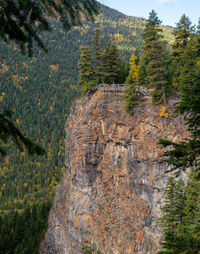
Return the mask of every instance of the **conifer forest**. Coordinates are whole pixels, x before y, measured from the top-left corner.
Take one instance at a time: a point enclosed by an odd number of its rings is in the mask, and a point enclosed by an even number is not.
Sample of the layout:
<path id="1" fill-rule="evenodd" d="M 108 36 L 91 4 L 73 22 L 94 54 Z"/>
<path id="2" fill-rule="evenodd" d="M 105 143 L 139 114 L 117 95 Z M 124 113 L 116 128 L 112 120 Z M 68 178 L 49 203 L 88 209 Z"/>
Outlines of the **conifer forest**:
<path id="1" fill-rule="evenodd" d="M 162 216 L 158 223 L 162 233 L 161 245 L 164 249 L 159 253 L 185 253 L 196 254 L 200 253 L 200 24 L 192 24 L 190 18 L 183 13 L 175 27 L 163 26 L 159 13 L 150 10 L 148 19 L 127 16 L 117 11 L 100 4 L 93 0 L 89 0 L 87 4 L 82 0 L 77 1 L 77 5 L 72 1 L 55 1 L 39 1 L 29 8 L 30 0 L 4 1 L 0 2 L 0 150 L 0 254 L 28 254 L 39 253 L 39 247 L 47 228 L 49 212 L 54 199 L 55 189 L 65 173 L 65 133 L 64 126 L 74 100 L 80 97 L 95 93 L 99 84 L 128 84 L 123 95 L 125 102 L 125 112 L 133 116 L 143 99 L 138 93 L 138 86 L 148 90 L 152 98 L 152 104 L 161 107 L 161 117 L 168 117 L 165 108 L 171 97 L 178 101 L 173 114 L 183 116 L 191 138 L 177 143 L 167 139 L 158 139 L 158 144 L 165 150 L 164 157 L 167 164 L 171 165 L 170 176 L 163 195 Z M 83 253 L 94 253 L 90 248 L 84 247 Z M 187 175 L 187 181 L 181 177 L 183 173 Z"/>

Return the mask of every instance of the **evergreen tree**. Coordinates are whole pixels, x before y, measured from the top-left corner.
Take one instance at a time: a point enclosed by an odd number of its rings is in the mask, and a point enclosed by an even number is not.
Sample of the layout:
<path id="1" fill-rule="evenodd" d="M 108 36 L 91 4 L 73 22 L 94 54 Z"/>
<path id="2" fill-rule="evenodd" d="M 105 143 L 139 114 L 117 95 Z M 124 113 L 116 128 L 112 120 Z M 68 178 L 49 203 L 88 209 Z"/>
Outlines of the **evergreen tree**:
<path id="1" fill-rule="evenodd" d="M 175 252 L 178 253 L 184 253 L 195 254 L 200 253 L 200 186 L 200 156 L 199 158 L 200 150 L 200 85 L 200 73 L 199 62 L 200 54 L 199 50 L 200 46 L 199 35 L 194 36 L 188 43 L 187 41 L 187 46 L 182 57 L 184 65 L 181 71 L 181 84 L 180 89 L 181 101 L 178 106 L 176 112 L 183 115 L 184 114 L 188 129 L 191 134 L 189 140 L 186 140 L 180 143 L 176 143 L 168 140 L 160 140 L 159 143 L 166 147 L 170 146 L 172 148 L 163 154 L 168 157 L 167 162 L 173 166 L 172 170 L 176 170 L 176 174 L 190 167 L 191 169 L 191 175 L 189 179 L 188 187 L 186 189 L 185 213 L 183 227 L 183 234 L 181 234 L 183 238 L 184 246 L 182 246 L 182 252 Z"/>
<path id="2" fill-rule="evenodd" d="M 136 65 L 137 58 L 138 57 L 133 54 L 131 57 L 130 62 L 130 67 L 129 74 L 126 80 L 126 84 L 129 84 L 129 87 L 125 89 L 124 93 L 125 103 L 125 109 L 127 113 L 132 114 L 133 114 L 133 109 L 138 106 L 139 98 L 136 89 L 136 85 L 138 85 L 138 74 L 139 66 Z"/>
<path id="3" fill-rule="evenodd" d="M 196 172 L 193 172 L 190 177 L 189 179 L 189 183 L 186 189 L 186 194 L 185 213 L 186 215 L 184 219 L 184 225 L 185 233 L 187 244 L 187 253 L 194 254 L 195 254 L 199 253 L 200 249 L 200 182 L 196 174 Z"/>
<path id="4" fill-rule="evenodd" d="M 143 37 L 144 39 L 144 43 L 140 63 L 139 80 L 139 84 L 150 88 L 154 89 L 152 93 L 152 103 L 157 104 L 162 103 L 166 98 L 166 91 L 168 82 L 167 81 L 167 75 L 165 58 L 164 57 L 166 53 L 166 49 L 165 45 L 161 40 L 162 37 L 160 33 L 161 31 L 160 26 L 161 22 L 158 18 L 156 13 L 152 10 L 147 21 Z"/>
<path id="5" fill-rule="evenodd" d="M 131 84 L 128 88 L 126 88 L 124 92 L 125 104 L 125 110 L 128 114 L 132 115 L 133 114 L 133 110 L 138 106 L 139 100 L 139 95 L 137 93 L 135 85 Z"/>
<path id="6" fill-rule="evenodd" d="M 197 35 L 200 35 L 200 18 L 199 18 L 197 27 L 196 31 Z"/>
<path id="7" fill-rule="evenodd" d="M 186 48 L 191 35 L 194 31 L 194 26 L 192 26 L 192 24 L 189 18 L 184 14 L 176 25 L 178 25 L 174 29 L 173 33 L 175 37 L 175 40 L 172 46 L 172 53 L 174 57 L 179 57 L 183 55 Z"/>
<path id="8" fill-rule="evenodd" d="M 135 56 L 137 57 L 135 62 L 137 66 L 138 64 L 139 66 L 140 58 L 140 52 L 138 48 L 137 47 L 134 53 Z"/>
<path id="9" fill-rule="evenodd" d="M 188 42 L 189 42 L 194 31 L 194 26 L 192 26 L 192 24 L 189 18 L 184 14 L 181 18 L 173 32 L 174 36 L 175 36 L 175 40 L 172 46 L 173 67 L 174 72 L 173 73 L 173 86 L 177 88 L 181 87 L 180 86 L 180 81 L 181 69 L 183 64 L 183 60 L 182 58 L 186 49 Z"/>
<path id="10" fill-rule="evenodd" d="M 102 60 L 102 65 L 103 71 L 104 81 L 109 84 L 115 83 L 118 81 L 118 77 L 119 77 L 122 65 L 122 62 L 119 51 L 115 43 L 111 41 L 110 40 L 104 52 Z"/>
<path id="11" fill-rule="evenodd" d="M 95 76 L 95 73 L 93 68 L 92 65 L 91 48 L 89 47 L 81 46 L 80 49 L 81 53 L 79 63 L 78 61 L 79 74 L 78 85 L 80 85 L 83 93 L 83 95 L 87 92 L 91 90 L 97 85 L 98 81 Z"/>
<path id="12" fill-rule="evenodd" d="M 177 183 L 173 177 L 170 177 L 167 184 L 166 185 L 164 193 L 164 205 L 162 209 L 163 215 L 161 219 L 161 225 L 163 230 L 164 238 L 162 242 L 161 243 L 162 245 L 168 252 L 165 251 L 160 253 L 173 253 L 175 254 L 182 253 L 185 247 L 184 235 L 184 231 L 183 227 L 185 212 L 184 214 L 185 194 L 185 187 L 184 182 L 180 179 Z"/>
<path id="13" fill-rule="evenodd" d="M 178 169 L 178 173 L 179 173 L 189 167 L 193 168 L 194 170 L 198 170 L 200 149 L 200 91 L 200 87 L 199 83 L 200 77 L 200 70 L 198 62 L 199 62 L 200 52 L 199 53 L 200 41 L 198 36 L 189 42 L 183 57 L 184 61 L 184 65 L 182 69 L 181 76 L 180 80 L 181 80 L 180 92 L 181 100 L 176 110 L 176 113 L 181 114 L 185 116 L 185 120 L 188 127 L 188 130 L 191 134 L 191 139 L 178 143 L 173 142 L 168 140 L 161 140 L 158 142 L 165 147 L 172 146 L 173 148 L 163 154 L 168 157 L 167 162 L 173 166 L 172 170 Z"/>
<path id="14" fill-rule="evenodd" d="M 100 42 L 101 35 L 100 30 L 99 28 L 96 28 L 94 32 L 93 41 L 94 57 L 94 68 L 96 76 L 98 80 L 98 84 L 99 82 L 103 83 L 103 77 L 102 72 L 103 74 L 102 67 L 102 54 L 103 54 Z"/>

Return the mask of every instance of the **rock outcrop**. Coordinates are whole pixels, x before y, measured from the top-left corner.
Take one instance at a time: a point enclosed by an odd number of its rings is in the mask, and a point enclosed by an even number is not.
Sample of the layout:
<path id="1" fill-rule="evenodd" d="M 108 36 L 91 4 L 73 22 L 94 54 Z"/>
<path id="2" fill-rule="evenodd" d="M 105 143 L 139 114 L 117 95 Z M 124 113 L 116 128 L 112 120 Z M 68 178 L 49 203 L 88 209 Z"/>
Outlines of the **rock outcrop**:
<path id="1" fill-rule="evenodd" d="M 71 113 L 66 122 L 66 156 L 65 160 L 66 168 L 66 173 L 61 183 L 57 188 L 53 207 L 50 212 L 48 229 L 40 250 L 40 254 L 79 254 L 85 242 L 89 243 L 95 250 L 100 249 L 103 254 L 155 254 L 160 248 L 161 233 L 157 221 L 161 213 L 160 208 L 162 201 L 162 194 L 167 178 L 165 172 L 168 166 L 163 162 L 162 151 L 157 142 L 159 138 L 167 138 L 175 141 L 180 140 L 186 136 L 186 128 L 181 117 L 172 116 L 173 108 L 172 102 L 167 106 L 168 118 L 160 117 L 160 106 L 152 106 L 150 98 L 143 101 L 138 109 L 136 109 L 133 116 L 128 115 L 124 110 L 124 100 L 119 96 L 108 95 L 104 97 L 97 92 L 93 95 L 84 97 L 76 101 L 72 107 Z"/>

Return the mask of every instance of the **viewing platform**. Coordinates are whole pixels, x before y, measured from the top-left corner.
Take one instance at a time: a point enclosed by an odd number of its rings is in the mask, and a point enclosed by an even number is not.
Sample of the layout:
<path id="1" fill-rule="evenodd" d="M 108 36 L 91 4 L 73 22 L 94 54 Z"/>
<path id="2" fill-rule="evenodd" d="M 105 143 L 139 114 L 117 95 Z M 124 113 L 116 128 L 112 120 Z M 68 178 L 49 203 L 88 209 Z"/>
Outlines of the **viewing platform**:
<path id="1" fill-rule="evenodd" d="M 113 85 L 105 84 L 99 84 L 98 87 L 98 91 L 100 91 L 106 94 L 123 94 L 124 90 L 130 86 L 126 84 L 111 84 Z M 136 89 L 137 93 L 142 95 L 146 97 L 151 97 L 151 90 L 141 86 L 136 86 Z"/>
<path id="2" fill-rule="evenodd" d="M 98 86 L 98 90 L 103 92 L 107 94 L 122 94 L 127 87 L 129 87 L 128 85 L 124 84 L 111 84 L 113 85 L 105 84 L 99 84 Z"/>

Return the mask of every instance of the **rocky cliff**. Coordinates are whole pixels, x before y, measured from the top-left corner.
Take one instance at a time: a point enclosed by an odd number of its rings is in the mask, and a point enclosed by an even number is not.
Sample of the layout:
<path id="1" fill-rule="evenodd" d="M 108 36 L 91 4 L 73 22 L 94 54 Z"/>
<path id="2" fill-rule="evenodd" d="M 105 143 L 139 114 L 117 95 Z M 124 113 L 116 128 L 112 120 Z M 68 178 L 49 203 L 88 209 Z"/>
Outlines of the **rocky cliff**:
<path id="1" fill-rule="evenodd" d="M 50 212 L 48 229 L 40 249 L 40 254 L 80 254 L 83 246 L 87 241 L 95 250 L 100 249 L 103 254 L 154 254 L 160 250 L 159 245 L 161 233 L 156 221 L 161 214 L 160 209 L 164 187 L 168 177 L 164 172 L 168 167 L 163 161 L 161 148 L 157 144 L 158 138 L 167 138 L 175 141 L 180 140 L 187 134 L 181 117 L 174 117 L 172 101 L 167 107 L 168 118 L 160 117 L 160 106 L 153 106 L 150 99 L 145 99 L 135 111 L 133 117 L 124 112 L 124 102 L 122 97 L 110 95 L 103 96 L 97 93 L 91 96 L 84 97 L 75 102 L 66 123 L 66 156 L 65 160 L 66 168 L 66 173 L 61 183 L 57 188 L 53 207 Z"/>

